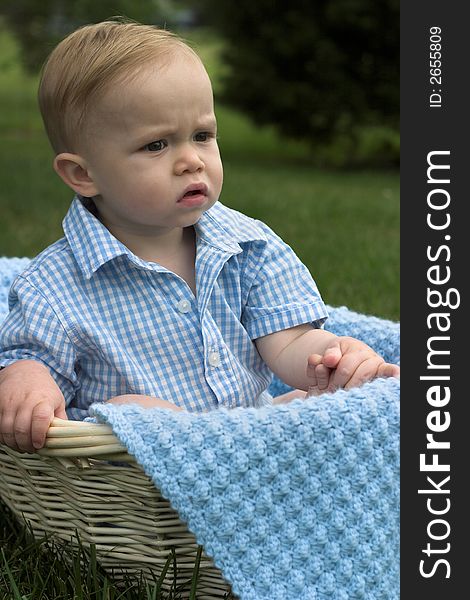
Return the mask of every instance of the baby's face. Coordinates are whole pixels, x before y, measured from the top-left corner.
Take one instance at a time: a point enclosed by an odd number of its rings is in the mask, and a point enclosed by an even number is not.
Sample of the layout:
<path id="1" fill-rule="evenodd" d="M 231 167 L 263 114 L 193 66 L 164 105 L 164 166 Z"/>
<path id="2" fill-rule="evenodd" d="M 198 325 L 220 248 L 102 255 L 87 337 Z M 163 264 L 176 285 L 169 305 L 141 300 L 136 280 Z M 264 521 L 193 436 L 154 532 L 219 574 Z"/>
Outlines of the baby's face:
<path id="1" fill-rule="evenodd" d="M 211 84 L 204 67 L 191 57 L 175 57 L 166 67 L 147 67 L 134 79 L 108 90 L 93 112 L 87 133 L 87 140 L 80 152 L 86 161 L 97 191 L 95 202 L 103 222 L 110 229 L 123 231 L 136 235 L 153 235 L 164 234 L 175 228 L 187 227 L 197 222 L 202 214 L 216 202 L 221 191 L 223 175 L 221 161 L 216 138 L 216 125 Z"/>

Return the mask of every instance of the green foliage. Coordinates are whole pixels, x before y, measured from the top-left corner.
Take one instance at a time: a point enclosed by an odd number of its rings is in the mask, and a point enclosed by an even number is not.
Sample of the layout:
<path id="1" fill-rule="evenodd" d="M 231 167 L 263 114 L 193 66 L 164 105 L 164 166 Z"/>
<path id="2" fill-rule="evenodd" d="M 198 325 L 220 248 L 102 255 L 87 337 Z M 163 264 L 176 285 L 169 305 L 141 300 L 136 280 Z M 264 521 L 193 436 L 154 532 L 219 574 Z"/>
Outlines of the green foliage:
<path id="1" fill-rule="evenodd" d="M 224 79 L 224 101 L 248 114 L 259 124 L 275 124 L 285 135 L 308 140 L 315 147 L 327 147 L 324 158 L 328 163 L 390 165 L 398 163 L 399 73 L 399 0 L 299 0 L 293 3 L 269 0 L 228 2 L 221 3 L 217 0 L 199 0 L 203 17 L 217 28 L 225 41 L 223 59 L 229 67 Z"/>
<path id="2" fill-rule="evenodd" d="M 143 22 L 151 22 L 158 17 L 154 0 L 140 0 L 136 2 L 129 0 L 76 0 L 72 2 L 65 0 L 17 0 L 13 2 L 9 0 L 0 0 L 0 13 L 20 43 L 22 63 L 28 72 L 37 73 L 46 57 L 56 44 L 71 31 L 82 25 L 103 20 L 116 15 L 122 15 Z"/>

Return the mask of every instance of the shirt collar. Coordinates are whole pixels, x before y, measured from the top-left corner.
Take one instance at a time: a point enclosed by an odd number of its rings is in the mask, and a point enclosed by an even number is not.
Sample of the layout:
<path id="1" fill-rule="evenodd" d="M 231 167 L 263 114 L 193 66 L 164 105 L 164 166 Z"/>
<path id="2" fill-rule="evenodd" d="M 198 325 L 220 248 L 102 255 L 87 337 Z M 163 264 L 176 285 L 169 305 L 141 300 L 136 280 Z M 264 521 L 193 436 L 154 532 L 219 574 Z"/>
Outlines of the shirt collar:
<path id="1" fill-rule="evenodd" d="M 112 235 L 93 213 L 93 205 L 90 199 L 76 196 L 63 222 L 63 229 L 66 238 L 77 262 L 84 276 L 88 279 L 104 264 L 120 256 L 127 256 L 132 263 L 141 268 L 155 270 L 167 270 L 155 263 L 149 263 L 141 259 L 134 254 L 122 243 Z M 266 235 L 256 221 L 217 202 L 214 206 L 203 214 L 195 226 L 198 242 L 202 241 L 217 250 L 234 255 L 241 252 L 240 243 L 258 240 L 267 241 Z"/>
<path id="2" fill-rule="evenodd" d="M 76 196 L 63 222 L 64 233 L 75 258 L 85 278 L 90 279 L 101 266 L 117 257 L 126 255 L 134 262 L 144 262 L 133 254 L 127 247 L 114 237 L 91 211 L 93 206 L 90 199 Z"/>
<path id="3" fill-rule="evenodd" d="M 214 206 L 203 214 L 194 227 L 199 238 L 209 245 L 215 248 L 232 254 L 236 254 L 242 251 L 240 243 L 255 241 L 260 241 L 267 242 L 267 237 L 259 223 L 245 215 L 227 207 L 217 201 Z"/>

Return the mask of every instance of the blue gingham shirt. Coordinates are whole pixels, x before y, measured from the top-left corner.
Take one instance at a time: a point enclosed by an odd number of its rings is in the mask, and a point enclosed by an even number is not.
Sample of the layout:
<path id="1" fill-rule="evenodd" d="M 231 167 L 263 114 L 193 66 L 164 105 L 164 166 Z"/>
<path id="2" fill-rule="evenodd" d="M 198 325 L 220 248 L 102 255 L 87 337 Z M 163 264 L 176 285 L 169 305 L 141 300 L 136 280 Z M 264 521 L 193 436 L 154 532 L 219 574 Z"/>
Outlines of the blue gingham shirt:
<path id="1" fill-rule="evenodd" d="M 0 367 L 21 359 L 33 359 L 46 364 L 64 394 L 71 417 L 82 417 L 90 404 L 123 394 L 142 394 L 160 397 L 193 412 L 219 407 L 258 406 L 271 400 L 267 391 L 272 375 L 262 360 L 253 342 L 258 337 L 305 323 L 319 327 L 328 315 L 311 275 L 289 247 L 264 224 L 217 203 L 201 217 L 196 226 L 196 297 L 182 278 L 160 265 L 140 259 L 112 235 L 85 206 L 86 199 L 75 198 L 63 222 L 65 236 L 41 253 L 14 282 L 9 295 L 10 312 L 0 331 Z"/>

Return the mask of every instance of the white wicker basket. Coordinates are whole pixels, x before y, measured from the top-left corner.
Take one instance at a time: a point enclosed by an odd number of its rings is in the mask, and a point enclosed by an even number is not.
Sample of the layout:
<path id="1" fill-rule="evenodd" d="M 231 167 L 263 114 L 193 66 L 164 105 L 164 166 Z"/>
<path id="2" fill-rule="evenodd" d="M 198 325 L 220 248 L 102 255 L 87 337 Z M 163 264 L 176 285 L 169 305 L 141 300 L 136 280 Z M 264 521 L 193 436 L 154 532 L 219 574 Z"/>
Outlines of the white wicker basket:
<path id="1" fill-rule="evenodd" d="M 84 547 L 95 544 L 97 557 L 102 566 L 117 578 L 127 573 L 136 574 L 140 572 L 149 580 L 158 577 L 172 550 L 176 553 L 178 569 L 177 578 L 178 583 L 190 582 L 197 554 L 198 546 L 194 537 L 143 471 L 120 443 L 107 425 L 54 419 L 48 433 L 45 447 L 36 454 L 22 454 L 0 445 L 0 496 L 20 521 L 29 524 L 35 536 L 42 536 L 46 533 L 66 542 L 77 540 L 77 532 Z M 221 599 L 228 596 L 229 586 L 211 560 L 203 553 L 199 571 L 198 599 Z M 174 575 L 168 571 L 167 587 L 174 582 Z"/>

